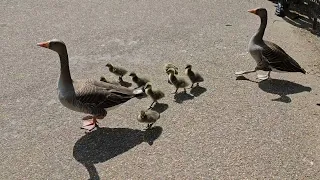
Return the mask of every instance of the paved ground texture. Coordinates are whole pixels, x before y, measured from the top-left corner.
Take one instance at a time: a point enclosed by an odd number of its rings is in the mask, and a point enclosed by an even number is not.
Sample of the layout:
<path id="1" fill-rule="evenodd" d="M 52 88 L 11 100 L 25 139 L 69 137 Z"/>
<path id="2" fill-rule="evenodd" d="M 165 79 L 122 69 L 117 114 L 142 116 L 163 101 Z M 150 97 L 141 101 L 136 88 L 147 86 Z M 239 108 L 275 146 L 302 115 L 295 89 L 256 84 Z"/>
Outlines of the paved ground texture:
<path id="1" fill-rule="evenodd" d="M 6 0 L 1 2 L 0 30 L 1 58 L 0 74 L 1 94 L 0 179 L 89 179 L 181 179 L 320 179 L 320 125 L 319 121 L 320 109 L 316 104 L 320 102 L 319 78 L 319 38 L 305 30 L 296 27 L 275 16 L 273 4 L 265 0 L 250 0 L 246 1 L 222 0 L 121 0 L 115 1 L 89 0 L 61 0 L 57 1 L 41 0 Z M 59 73 L 59 59 L 55 52 L 36 46 L 36 43 L 55 38 L 62 39 L 67 45 L 69 54 L 72 77 L 76 79 L 89 77 L 99 79 L 102 74 L 112 81 L 117 79 L 103 66 L 108 62 L 128 69 L 150 78 L 155 87 L 164 91 L 167 95 L 156 108 L 162 111 L 161 117 L 151 132 L 143 132 L 145 125 L 137 122 L 136 117 L 140 110 L 148 107 L 151 102 L 149 98 L 133 99 L 116 109 L 109 112 L 106 118 L 100 122 L 101 129 L 88 135 L 79 129 L 83 115 L 66 109 L 58 102 L 56 81 Z M 235 79 L 234 71 L 253 69 L 256 63 L 247 53 L 247 45 L 250 38 L 257 29 L 260 22 L 257 16 L 250 14 L 246 10 L 261 6 L 266 7 L 269 11 L 269 24 L 264 37 L 279 44 L 309 72 L 306 76 L 299 73 L 272 73 L 273 80 L 259 83 Z M 171 95 L 174 88 L 166 82 L 167 77 L 163 70 L 163 65 L 168 62 L 174 62 L 182 71 L 187 63 L 191 63 L 196 71 L 200 71 L 206 80 L 200 87 L 185 94 Z M 253 74 L 246 77 L 252 80 L 256 80 Z M 130 78 L 126 76 L 124 80 L 130 82 Z"/>

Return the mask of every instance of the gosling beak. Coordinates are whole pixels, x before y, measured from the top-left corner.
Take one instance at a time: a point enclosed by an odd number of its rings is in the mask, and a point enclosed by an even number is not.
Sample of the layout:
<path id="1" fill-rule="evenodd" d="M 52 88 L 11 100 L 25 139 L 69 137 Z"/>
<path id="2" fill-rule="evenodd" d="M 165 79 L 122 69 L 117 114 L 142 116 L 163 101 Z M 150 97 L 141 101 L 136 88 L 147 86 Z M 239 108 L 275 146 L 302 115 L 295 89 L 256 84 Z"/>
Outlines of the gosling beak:
<path id="1" fill-rule="evenodd" d="M 250 9 L 252 10 L 248 10 L 248 12 L 255 14 L 256 14 L 256 10 L 258 9 Z"/>
<path id="2" fill-rule="evenodd" d="M 38 46 L 46 48 L 49 48 L 49 42 L 40 42 L 42 43 L 37 43 L 37 47 Z"/>

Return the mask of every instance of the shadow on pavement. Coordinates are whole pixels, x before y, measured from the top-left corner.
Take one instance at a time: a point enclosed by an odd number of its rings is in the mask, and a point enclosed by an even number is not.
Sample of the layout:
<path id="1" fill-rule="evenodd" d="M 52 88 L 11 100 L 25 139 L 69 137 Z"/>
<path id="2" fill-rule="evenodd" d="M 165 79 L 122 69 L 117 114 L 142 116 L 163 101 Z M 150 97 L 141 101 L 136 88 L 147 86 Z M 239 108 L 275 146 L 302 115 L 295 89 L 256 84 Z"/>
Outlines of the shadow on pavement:
<path id="1" fill-rule="evenodd" d="M 195 97 L 187 93 L 183 92 L 180 92 L 174 95 L 175 102 L 179 103 L 179 104 L 184 102 L 184 101 L 193 99 Z"/>
<path id="2" fill-rule="evenodd" d="M 290 81 L 278 79 L 271 79 L 263 81 L 259 81 L 261 82 L 251 80 L 243 76 L 239 76 L 236 80 L 246 80 L 252 82 L 257 83 L 259 88 L 265 92 L 279 95 L 280 97 L 276 99 L 271 100 L 274 101 L 278 101 L 286 103 L 290 103 L 291 102 L 291 98 L 286 95 L 292 94 L 295 94 L 300 93 L 306 91 L 310 92 L 313 89 L 310 87 L 304 86 Z"/>
<path id="3" fill-rule="evenodd" d="M 121 86 L 127 87 L 131 87 L 132 85 L 132 83 L 124 81 L 120 81 L 122 82 L 119 82 Z"/>
<path id="4" fill-rule="evenodd" d="M 320 1 L 318 0 L 300 0 L 299 3 L 291 3 L 289 7 L 289 11 L 285 12 L 286 16 L 282 19 L 288 23 L 297 27 L 305 29 L 309 31 L 313 34 L 319 36 L 320 36 L 320 27 L 319 27 L 317 19 L 319 19 L 320 15 Z M 275 13 L 275 9 L 271 12 Z"/>
<path id="5" fill-rule="evenodd" d="M 191 94 L 196 97 L 200 96 L 202 94 L 207 91 L 207 89 L 203 87 L 199 86 L 194 86 L 196 87 L 193 87 L 190 91 Z"/>
<path id="6" fill-rule="evenodd" d="M 169 106 L 167 105 L 169 104 L 161 103 L 156 103 L 151 109 L 159 113 L 160 114 L 167 110 Z"/>
<path id="7" fill-rule="evenodd" d="M 306 91 L 310 92 L 312 89 L 309 87 L 305 86 L 292 82 L 286 80 L 274 79 L 269 79 L 271 80 L 262 81 L 258 83 L 259 88 L 264 91 L 272 94 L 276 94 L 280 96 L 279 98 L 275 99 L 272 100 L 274 101 L 278 101 L 282 102 L 287 103 L 291 102 L 291 100 L 287 95 L 291 94 L 295 94 L 300 93 Z"/>
<path id="8" fill-rule="evenodd" d="M 91 180 L 95 180 L 100 179 L 99 175 L 94 165 L 98 163 L 104 162 L 121 154 L 142 143 L 143 142 L 147 142 L 150 146 L 160 136 L 162 132 L 162 127 L 156 126 L 149 130 L 143 131 L 135 129 L 123 128 L 105 128 L 107 127 L 98 128 L 97 130 L 87 134 L 80 138 L 75 144 L 73 150 L 73 155 L 76 160 L 85 166 L 90 176 Z"/>

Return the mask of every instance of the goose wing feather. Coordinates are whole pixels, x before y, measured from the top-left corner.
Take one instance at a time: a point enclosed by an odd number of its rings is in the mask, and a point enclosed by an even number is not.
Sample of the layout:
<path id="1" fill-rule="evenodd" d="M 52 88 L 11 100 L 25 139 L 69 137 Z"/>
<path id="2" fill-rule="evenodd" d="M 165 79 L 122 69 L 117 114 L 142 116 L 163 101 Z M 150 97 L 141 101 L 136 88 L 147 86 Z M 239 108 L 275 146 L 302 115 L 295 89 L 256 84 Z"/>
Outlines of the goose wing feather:
<path id="1" fill-rule="evenodd" d="M 263 59 L 272 67 L 281 71 L 297 72 L 301 72 L 305 73 L 305 72 L 296 61 L 285 52 L 282 48 L 275 44 L 271 42 L 267 41 L 265 41 L 265 45 L 261 50 L 261 54 Z"/>

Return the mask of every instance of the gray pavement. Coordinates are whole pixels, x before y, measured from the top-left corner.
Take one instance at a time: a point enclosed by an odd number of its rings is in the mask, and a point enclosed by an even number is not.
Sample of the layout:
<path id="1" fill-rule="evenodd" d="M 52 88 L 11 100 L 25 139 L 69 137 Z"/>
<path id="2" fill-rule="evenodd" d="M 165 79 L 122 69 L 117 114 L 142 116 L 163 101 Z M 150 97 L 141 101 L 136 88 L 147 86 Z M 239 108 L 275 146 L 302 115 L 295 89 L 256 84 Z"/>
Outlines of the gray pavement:
<path id="1" fill-rule="evenodd" d="M 1 100 L 0 114 L 1 120 L 0 179 L 99 179 L 184 179 L 320 179 L 320 125 L 319 120 L 320 108 L 315 104 L 320 102 L 319 78 L 319 39 L 306 31 L 292 26 L 273 15 L 274 9 L 273 4 L 268 1 L 203 0 L 199 1 L 175 0 L 127 0 L 111 1 L 89 0 L 62 0 L 56 1 L 42 0 L 6 1 L 0 2 L 1 64 L 0 68 Z M 88 135 L 79 129 L 83 115 L 64 108 L 58 101 L 56 81 L 59 73 L 59 59 L 55 52 L 37 47 L 36 43 L 54 38 L 62 39 L 67 45 L 69 54 L 72 77 L 76 79 L 89 77 L 99 79 L 102 74 L 110 79 L 116 79 L 104 66 L 107 62 L 121 66 L 151 78 L 154 86 L 166 92 L 166 97 L 159 102 L 169 105 L 161 115 L 161 119 L 155 124 L 156 128 L 145 134 L 143 130 L 146 126 L 137 122 L 136 117 L 141 109 L 147 108 L 151 102 L 149 98 L 131 100 L 118 108 L 109 112 L 106 118 L 100 121 L 101 130 Z M 250 38 L 259 26 L 259 18 L 245 11 L 259 6 L 266 7 L 269 11 L 269 23 L 265 37 L 281 46 L 310 73 L 306 75 L 295 73 L 272 73 L 273 81 L 258 83 L 247 81 L 236 81 L 234 71 L 253 69 L 255 62 L 247 53 L 247 45 Z M 163 70 L 163 65 L 168 62 L 174 62 L 182 71 L 187 63 L 191 63 L 196 71 L 201 71 L 205 79 L 202 88 L 194 90 L 195 97 L 180 94 L 176 97 L 169 93 L 175 90 L 166 82 L 167 77 Z M 255 74 L 246 77 L 255 81 Z M 125 80 L 130 82 L 128 75 Z"/>

